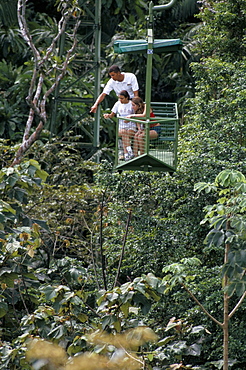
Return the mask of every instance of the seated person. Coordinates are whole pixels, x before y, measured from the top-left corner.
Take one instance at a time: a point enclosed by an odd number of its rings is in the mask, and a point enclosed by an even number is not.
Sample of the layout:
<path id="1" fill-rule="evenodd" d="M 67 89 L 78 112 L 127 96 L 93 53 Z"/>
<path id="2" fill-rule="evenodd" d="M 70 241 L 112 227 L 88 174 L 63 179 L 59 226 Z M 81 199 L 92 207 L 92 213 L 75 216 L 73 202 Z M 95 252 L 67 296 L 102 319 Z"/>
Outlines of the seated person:
<path id="1" fill-rule="evenodd" d="M 119 137 L 122 137 L 123 148 L 124 154 L 124 159 L 129 160 L 133 158 L 133 151 L 131 147 L 131 140 L 134 136 L 136 132 L 136 124 L 128 120 L 127 121 L 120 119 L 119 122 L 119 129 L 118 133 Z M 122 90 L 118 95 L 119 99 L 114 105 L 110 114 L 104 114 L 104 118 L 113 118 L 117 114 L 123 117 L 128 115 L 134 112 L 130 98 L 129 94 L 126 90 Z"/>
<path id="2" fill-rule="evenodd" d="M 145 129 L 143 124 L 137 123 L 137 131 L 134 136 L 133 152 L 135 157 L 138 156 L 138 151 L 141 154 L 139 155 L 144 154 L 145 148 L 144 142 L 145 134 Z M 133 98 L 132 99 L 132 107 L 135 113 L 130 115 L 126 118 L 132 118 L 145 117 L 146 115 L 146 106 L 143 101 L 140 97 L 135 97 Z M 161 131 L 161 127 L 159 123 L 152 121 L 151 120 L 150 127 L 150 132 L 149 130 L 150 139 L 157 139 Z M 150 116 L 151 117 L 156 117 L 151 109 Z"/>

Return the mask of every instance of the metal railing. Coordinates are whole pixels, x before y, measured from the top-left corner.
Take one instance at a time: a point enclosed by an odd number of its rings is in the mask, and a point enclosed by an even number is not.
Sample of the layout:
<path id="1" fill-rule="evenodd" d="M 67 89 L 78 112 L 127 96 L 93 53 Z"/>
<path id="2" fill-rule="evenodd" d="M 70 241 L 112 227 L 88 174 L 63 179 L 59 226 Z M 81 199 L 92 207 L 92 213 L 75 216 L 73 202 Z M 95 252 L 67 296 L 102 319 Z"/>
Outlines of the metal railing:
<path id="1" fill-rule="evenodd" d="M 163 166 L 163 170 L 170 170 L 170 172 L 175 171 L 177 164 L 178 127 L 178 120 L 177 103 L 151 102 L 151 107 L 155 115 L 154 118 L 147 119 L 143 118 L 139 119 L 131 119 L 131 121 L 136 123 L 141 124 L 143 130 L 140 135 L 137 133 L 131 137 L 131 147 L 133 151 L 134 157 L 126 160 L 122 154 L 122 148 L 120 148 L 118 139 L 121 139 L 124 144 L 125 140 L 124 137 L 119 137 L 118 124 L 116 131 L 116 141 L 115 168 L 142 170 L 146 165 L 149 170 L 160 170 Z M 118 120 L 124 118 L 118 116 Z M 154 123 L 156 127 L 150 127 Z M 156 132 L 151 132 L 153 130 Z"/>

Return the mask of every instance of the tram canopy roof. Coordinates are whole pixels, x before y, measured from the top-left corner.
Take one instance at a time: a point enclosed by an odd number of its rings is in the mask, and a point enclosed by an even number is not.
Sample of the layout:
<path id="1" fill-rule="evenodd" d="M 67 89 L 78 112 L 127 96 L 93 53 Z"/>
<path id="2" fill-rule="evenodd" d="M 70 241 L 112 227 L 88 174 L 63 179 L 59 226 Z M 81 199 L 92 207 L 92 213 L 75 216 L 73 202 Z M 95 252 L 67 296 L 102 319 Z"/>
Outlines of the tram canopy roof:
<path id="1" fill-rule="evenodd" d="M 119 54 L 124 53 L 140 53 L 145 51 L 148 49 L 148 45 L 147 40 L 116 40 L 114 43 L 114 52 Z M 164 53 L 175 52 L 182 49 L 182 41 L 179 39 L 155 39 L 153 45 L 153 49 L 157 49 L 154 51 L 157 53 Z"/>

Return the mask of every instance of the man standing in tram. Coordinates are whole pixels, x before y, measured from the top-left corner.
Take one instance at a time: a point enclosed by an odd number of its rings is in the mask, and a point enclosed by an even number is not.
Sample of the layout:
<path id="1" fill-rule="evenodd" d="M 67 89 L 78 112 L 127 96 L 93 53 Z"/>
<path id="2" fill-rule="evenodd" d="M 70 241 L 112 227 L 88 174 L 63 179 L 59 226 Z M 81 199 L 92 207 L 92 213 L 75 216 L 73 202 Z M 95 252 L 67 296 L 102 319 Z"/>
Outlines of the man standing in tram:
<path id="1" fill-rule="evenodd" d="M 109 69 L 109 73 L 110 79 L 107 83 L 102 92 L 98 97 L 95 102 L 91 108 L 90 112 L 92 113 L 96 113 L 98 105 L 103 101 L 107 94 L 108 96 L 113 89 L 118 97 L 120 91 L 125 90 L 129 93 L 130 99 L 138 96 L 139 88 L 138 82 L 136 77 L 135 74 L 128 72 L 121 72 L 120 68 L 116 65 L 112 65 Z"/>

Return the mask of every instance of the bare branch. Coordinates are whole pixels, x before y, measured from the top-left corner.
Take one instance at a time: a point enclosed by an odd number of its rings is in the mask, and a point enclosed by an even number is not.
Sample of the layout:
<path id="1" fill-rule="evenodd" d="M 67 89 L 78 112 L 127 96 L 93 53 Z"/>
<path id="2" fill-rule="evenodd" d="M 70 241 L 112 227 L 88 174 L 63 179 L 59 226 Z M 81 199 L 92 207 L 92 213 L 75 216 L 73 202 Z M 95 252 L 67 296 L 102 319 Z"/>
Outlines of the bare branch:
<path id="1" fill-rule="evenodd" d="M 34 117 L 34 111 L 35 110 L 31 109 L 30 108 L 29 115 L 26 125 L 25 130 L 23 137 L 23 142 L 27 141 L 29 137 L 29 135 L 33 121 Z"/>
<path id="2" fill-rule="evenodd" d="M 229 318 L 230 319 L 234 314 L 242 303 L 246 296 L 246 291 L 245 291 L 238 302 L 234 308 L 230 313 L 228 316 Z"/>
<path id="3" fill-rule="evenodd" d="M 223 328 L 223 323 L 220 322 L 209 313 L 205 308 L 198 300 L 188 288 L 185 284 L 181 283 L 183 284 L 181 284 L 188 293 L 192 298 L 199 306 L 205 314 L 209 317 L 217 324 L 221 327 Z"/>
<path id="4" fill-rule="evenodd" d="M 26 6 L 27 0 L 18 0 L 17 9 L 18 22 L 19 24 L 21 33 L 23 38 L 27 43 L 31 49 L 32 49 L 36 64 L 40 59 L 40 55 L 34 44 L 32 40 L 32 38 L 28 30 L 28 27 L 26 21 Z"/>
<path id="5" fill-rule="evenodd" d="M 125 250 L 125 246 L 129 229 L 130 222 L 132 214 L 132 209 L 130 209 L 128 215 L 126 227 L 126 230 L 124 235 L 122 249 L 120 258 L 118 266 L 117 273 L 115 279 L 114 285 L 113 287 L 115 288 L 117 284 L 120 272 L 121 266 L 123 259 Z"/>
<path id="6" fill-rule="evenodd" d="M 20 163 L 25 153 L 30 147 L 38 138 L 42 130 L 43 130 L 44 124 L 41 120 L 39 123 L 39 124 L 36 129 L 30 137 L 22 143 L 16 154 L 16 155 L 11 165 L 12 166 L 13 166 Z"/>
<path id="7" fill-rule="evenodd" d="M 54 38 L 50 46 L 46 49 L 46 53 L 41 62 L 39 66 L 40 66 L 46 61 L 47 61 L 55 47 L 56 43 L 57 43 L 61 36 L 65 31 L 68 20 L 70 17 L 70 15 L 68 13 L 66 16 L 61 18 L 58 24 L 58 33 Z"/>
<path id="8" fill-rule="evenodd" d="M 17 11 L 18 15 L 18 19 L 21 35 L 31 49 L 33 54 L 34 60 L 33 72 L 26 101 L 30 108 L 21 146 L 20 146 L 12 163 L 12 167 L 16 164 L 20 163 L 25 153 L 38 138 L 47 120 L 46 109 L 47 98 L 52 94 L 66 73 L 69 64 L 75 56 L 75 50 L 77 43 L 76 35 L 80 24 L 79 17 L 76 18 L 71 37 L 73 41 L 71 48 L 67 51 L 63 61 L 60 65 L 56 65 L 49 69 L 50 58 L 56 55 L 57 44 L 61 37 L 65 32 L 68 21 L 73 15 L 73 9 L 66 9 L 58 23 L 58 30 L 49 47 L 47 47 L 45 55 L 42 57 L 38 50 L 34 44 L 33 40 L 29 31 L 26 19 L 26 10 L 27 0 L 18 0 Z M 42 96 L 42 92 L 44 81 L 44 76 L 51 81 L 51 86 Z M 38 117 L 38 123 L 37 127 L 32 128 L 35 117 Z M 30 135 L 31 129 L 33 128 L 34 132 Z"/>
<path id="9" fill-rule="evenodd" d="M 75 56 L 75 53 L 73 56 L 72 54 L 74 51 L 77 44 L 76 34 L 79 26 L 80 25 L 80 21 L 78 19 L 75 25 L 72 37 L 73 37 L 73 43 L 71 47 L 67 52 L 60 74 L 57 76 L 56 80 L 50 88 L 51 89 L 48 89 L 44 95 L 41 103 L 40 103 L 42 115 L 44 112 L 45 106 L 47 98 L 55 89 L 58 85 L 59 83 L 65 75 L 66 74 L 68 65 L 70 62 Z"/>

